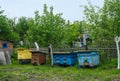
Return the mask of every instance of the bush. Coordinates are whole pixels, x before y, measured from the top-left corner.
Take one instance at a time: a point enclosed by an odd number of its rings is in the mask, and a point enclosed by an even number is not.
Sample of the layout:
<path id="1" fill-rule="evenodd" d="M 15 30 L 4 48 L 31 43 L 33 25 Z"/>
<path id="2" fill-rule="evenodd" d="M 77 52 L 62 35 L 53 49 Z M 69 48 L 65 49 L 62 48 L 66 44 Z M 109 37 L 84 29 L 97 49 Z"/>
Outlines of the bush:
<path id="1" fill-rule="evenodd" d="M 115 58 L 111 60 L 111 62 L 107 63 L 109 62 L 102 64 L 102 62 L 100 68 L 103 69 L 108 69 L 117 68 L 117 58 Z"/>
<path id="2" fill-rule="evenodd" d="M 18 64 L 18 63 L 17 60 L 18 62 L 17 56 L 17 52 L 18 51 L 14 50 L 12 56 L 11 61 L 12 59 L 12 64 Z"/>

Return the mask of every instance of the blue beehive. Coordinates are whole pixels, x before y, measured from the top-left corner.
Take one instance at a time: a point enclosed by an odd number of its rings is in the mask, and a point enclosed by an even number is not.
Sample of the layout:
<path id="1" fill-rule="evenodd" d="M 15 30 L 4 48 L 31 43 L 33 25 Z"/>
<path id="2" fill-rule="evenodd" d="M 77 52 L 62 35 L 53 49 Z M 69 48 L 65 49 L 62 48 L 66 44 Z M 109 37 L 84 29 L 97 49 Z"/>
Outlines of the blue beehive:
<path id="1" fill-rule="evenodd" d="M 99 65 L 99 52 L 97 51 L 82 51 L 78 52 L 78 67 L 80 68 L 82 66 L 88 66 L 93 67 Z"/>
<path id="2" fill-rule="evenodd" d="M 67 65 L 71 65 L 70 66 L 74 65 L 77 61 L 77 53 L 73 52 L 54 52 L 53 55 L 53 64 Z"/>

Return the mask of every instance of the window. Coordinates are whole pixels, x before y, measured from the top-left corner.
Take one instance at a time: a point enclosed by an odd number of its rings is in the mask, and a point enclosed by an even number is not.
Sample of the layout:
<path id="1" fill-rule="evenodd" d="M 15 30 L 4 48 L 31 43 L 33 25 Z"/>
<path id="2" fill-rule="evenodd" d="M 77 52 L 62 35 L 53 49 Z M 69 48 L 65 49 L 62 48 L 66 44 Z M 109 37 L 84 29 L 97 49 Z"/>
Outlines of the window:
<path id="1" fill-rule="evenodd" d="M 2 48 L 8 48 L 8 43 L 7 42 L 3 42 L 2 44 Z"/>

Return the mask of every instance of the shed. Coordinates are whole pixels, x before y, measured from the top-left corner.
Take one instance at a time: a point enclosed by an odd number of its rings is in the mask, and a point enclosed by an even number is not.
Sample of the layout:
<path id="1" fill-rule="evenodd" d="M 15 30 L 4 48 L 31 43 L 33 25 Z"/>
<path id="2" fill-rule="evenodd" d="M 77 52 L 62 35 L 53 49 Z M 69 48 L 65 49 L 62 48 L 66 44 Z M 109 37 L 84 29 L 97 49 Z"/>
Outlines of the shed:
<path id="1" fill-rule="evenodd" d="M 13 43 L 11 41 L 1 40 L 0 38 L 0 48 L 5 49 L 10 49 L 12 52 L 13 48 Z"/>

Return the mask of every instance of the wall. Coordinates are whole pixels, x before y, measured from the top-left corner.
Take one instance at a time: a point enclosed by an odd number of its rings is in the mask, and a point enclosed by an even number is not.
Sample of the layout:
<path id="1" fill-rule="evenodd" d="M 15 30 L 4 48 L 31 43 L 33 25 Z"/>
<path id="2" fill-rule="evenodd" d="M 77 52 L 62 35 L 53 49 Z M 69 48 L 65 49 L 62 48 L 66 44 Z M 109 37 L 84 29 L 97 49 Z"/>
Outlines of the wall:
<path id="1" fill-rule="evenodd" d="M 3 43 L 7 43 L 7 47 L 3 49 L 10 49 L 12 52 L 13 48 L 13 43 L 12 43 L 8 41 L 0 40 L 0 48 L 4 48 L 2 46 Z"/>

